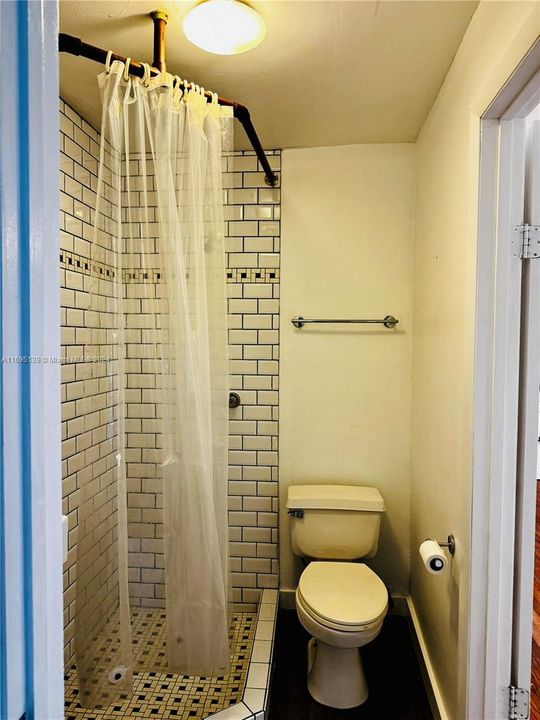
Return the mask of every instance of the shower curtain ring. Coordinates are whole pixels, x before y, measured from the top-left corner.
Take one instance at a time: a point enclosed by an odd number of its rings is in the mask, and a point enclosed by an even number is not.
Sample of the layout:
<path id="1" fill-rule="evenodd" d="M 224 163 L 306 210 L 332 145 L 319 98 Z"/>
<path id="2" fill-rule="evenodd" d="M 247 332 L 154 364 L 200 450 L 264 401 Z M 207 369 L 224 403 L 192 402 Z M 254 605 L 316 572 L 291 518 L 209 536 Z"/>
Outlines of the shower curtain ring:
<path id="1" fill-rule="evenodd" d="M 143 79 L 143 86 L 148 87 L 150 83 L 151 73 L 151 69 L 149 64 L 145 63 L 143 63 L 144 72 Z"/>
<path id="2" fill-rule="evenodd" d="M 131 58 L 127 57 L 129 58 L 126 58 L 124 71 L 123 78 L 125 82 L 127 82 L 129 78 L 129 67 L 131 62 Z"/>
<path id="3" fill-rule="evenodd" d="M 172 87 L 173 95 L 176 101 L 180 101 L 184 95 L 184 91 L 182 89 L 182 80 L 179 75 L 174 75 Z"/>
<path id="4" fill-rule="evenodd" d="M 105 70 L 106 74 L 110 74 L 110 68 L 111 60 L 113 53 L 110 49 L 107 53 L 106 57 L 105 66 Z"/>

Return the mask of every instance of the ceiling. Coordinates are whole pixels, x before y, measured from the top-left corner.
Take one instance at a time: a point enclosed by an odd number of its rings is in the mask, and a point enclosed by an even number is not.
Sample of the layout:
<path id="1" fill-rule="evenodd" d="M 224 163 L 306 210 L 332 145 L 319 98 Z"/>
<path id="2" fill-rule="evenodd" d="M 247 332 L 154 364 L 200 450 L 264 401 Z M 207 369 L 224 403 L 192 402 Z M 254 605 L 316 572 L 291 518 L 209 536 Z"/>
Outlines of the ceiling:
<path id="1" fill-rule="evenodd" d="M 151 61 L 153 31 L 149 11 L 163 8 L 170 14 L 167 30 L 167 69 L 248 107 L 262 143 L 265 148 L 304 147 L 364 143 L 414 141 L 435 99 L 478 2 L 470 0 L 409 1 L 339 0 L 255 0 L 251 3 L 265 17 L 268 36 L 259 47 L 239 56 L 214 56 L 190 44 L 182 33 L 182 17 L 195 3 L 190 0 L 165 1 L 157 0 L 60 0 L 60 31 L 81 37 L 85 42 L 143 61 Z M 100 125 L 100 104 L 96 78 L 101 66 L 87 59 L 60 54 L 60 95 L 96 128 Z M 237 147 L 249 147 L 241 128 L 237 126 Z"/>

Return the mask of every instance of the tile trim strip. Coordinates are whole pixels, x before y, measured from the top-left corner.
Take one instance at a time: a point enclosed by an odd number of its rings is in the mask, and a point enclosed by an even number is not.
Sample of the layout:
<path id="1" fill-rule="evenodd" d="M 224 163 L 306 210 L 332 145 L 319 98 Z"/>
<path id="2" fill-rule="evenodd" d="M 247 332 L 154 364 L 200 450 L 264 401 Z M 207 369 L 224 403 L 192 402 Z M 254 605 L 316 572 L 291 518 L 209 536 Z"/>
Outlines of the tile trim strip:
<path id="1" fill-rule="evenodd" d="M 279 594 L 277 590 L 264 589 L 262 594 L 258 610 L 257 622 L 246 682 L 241 702 L 217 713 L 207 716 L 206 720 L 267 720 L 268 714 L 273 664 L 273 656 Z M 254 660 L 255 645 L 258 637 L 270 642 L 269 663 L 262 663 Z M 261 687 L 261 683 L 257 676 L 266 673 L 264 687 Z"/>

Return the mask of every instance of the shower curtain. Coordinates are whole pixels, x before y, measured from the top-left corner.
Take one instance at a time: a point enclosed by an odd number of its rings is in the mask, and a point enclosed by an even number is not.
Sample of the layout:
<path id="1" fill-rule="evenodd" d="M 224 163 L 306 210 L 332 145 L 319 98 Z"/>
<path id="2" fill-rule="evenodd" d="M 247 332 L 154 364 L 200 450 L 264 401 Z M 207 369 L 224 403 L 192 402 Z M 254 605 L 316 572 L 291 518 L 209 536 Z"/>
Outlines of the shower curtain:
<path id="1" fill-rule="evenodd" d="M 232 111 L 206 99 L 201 88 L 186 89 L 180 79 L 167 74 L 141 80 L 129 77 L 123 64 L 115 61 L 99 78 L 103 110 L 94 230 L 87 280 L 86 327 L 90 334 L 81 368 L 85 384 L 85 399 L 91 406 L 89 428 L 103 436 L 100 453 L 79 475 L 80 493 L 75 622 L 76 663 L 83 706 L 107 705 L 131 687 L 133 669 L 155 670 L 151 656 L 133 638 L 128 571 L 129 528 L 136 526 L 139 535 L 146 516 L 156 544 L 162 543 L 165 570 L 166 666 L 158 671 L 207 676 L 226 674 L 229 664 L 228 621 L 228 525 L 227 520 L 228 370 L 222 168 L 232 150 Z M 142 514 L 137 496 L 156 498 L 150 515 Z M 147 446 L 148 433 L 156 439 L 152 449 Z"/>

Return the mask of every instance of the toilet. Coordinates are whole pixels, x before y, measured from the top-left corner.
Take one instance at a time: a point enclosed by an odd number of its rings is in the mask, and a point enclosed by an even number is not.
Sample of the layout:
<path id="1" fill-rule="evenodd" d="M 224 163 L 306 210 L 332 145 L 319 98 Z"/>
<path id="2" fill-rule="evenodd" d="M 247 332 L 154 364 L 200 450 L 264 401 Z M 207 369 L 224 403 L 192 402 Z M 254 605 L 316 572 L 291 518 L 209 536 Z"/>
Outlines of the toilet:
<path id="1" fill-rule="evenodd" d="M 309 561 L 300 578 L 296 592 L 296 609 L 300 622 L 312 637 L 308 645 L 308 688 L 312 697 L 322 705 L 342 709 L 359 706 L 367 699 L 368 689 L 359 648 L 376 638 L 380 631 L 388 608 L 388 592 L 382 580 L 367 565 L 357 561 L 371 558 L 377 553 L 381 518 L 385 510 L 383 498 L 376 488 L 344 485 L 296 485 L 289 487 L 287 501 L 293 553 Z"/>

